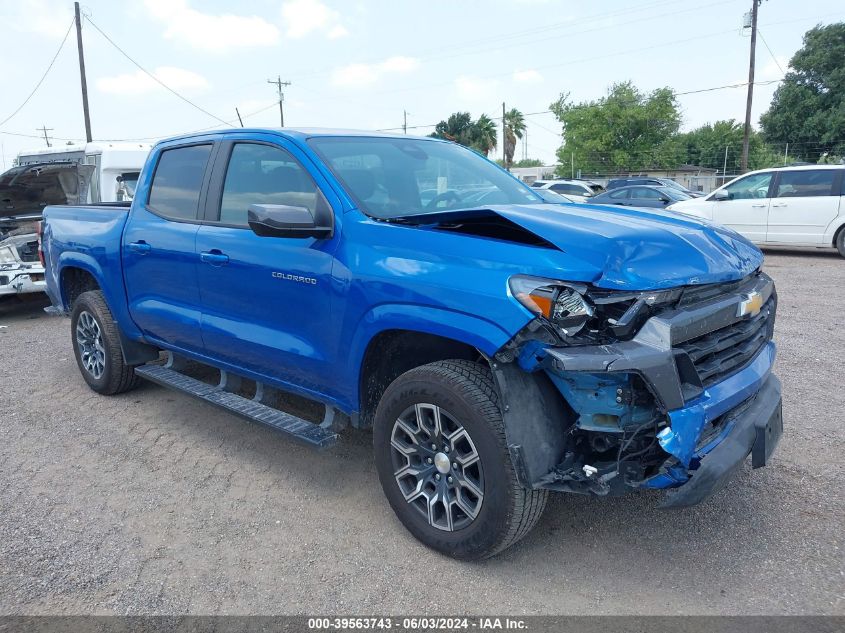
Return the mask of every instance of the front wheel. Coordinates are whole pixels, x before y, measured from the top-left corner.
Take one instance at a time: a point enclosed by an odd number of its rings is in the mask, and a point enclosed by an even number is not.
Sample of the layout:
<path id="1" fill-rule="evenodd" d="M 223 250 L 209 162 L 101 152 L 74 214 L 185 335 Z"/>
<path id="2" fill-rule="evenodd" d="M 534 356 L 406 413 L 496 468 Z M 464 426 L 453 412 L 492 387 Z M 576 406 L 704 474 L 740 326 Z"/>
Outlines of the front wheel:
<path id="1" fill-rule="evenodd" d="M 399 519 L 415 537 L 433 549 L 460 559 L 477 559 L 489 557 L 507 548 L 527 534 L 540 518 L 547 499 L 547 491 L 525 490 L 518 482 L 510 458 L 497 396 L 489 370 L 478 364 L 460 359 L 432 363 L 410 370 L 395 380 L 386 390 L 378 406 L 374 422 L 375 459 L 380 481 L 389 502 Z"/>
<path id="2" fill-rule="evenodd" d="M 838 234 L 835 245 L 839 253 L 843 257 L 845 257 L 845 228 L 841 228 Z"/>
<path id="3" fill-rule="evenodd" d="M 71 317 L 72 342 L 77 363 L 83 377 L 91 389 L 100 394 L 113 395 L 127 391 L 137 386 L 139 380 L 134 372 L 134 367 L 126 364 L 123 357 L 117 326 L 101 292 L 97 290 L 84 292 L 74 302 Z"/>

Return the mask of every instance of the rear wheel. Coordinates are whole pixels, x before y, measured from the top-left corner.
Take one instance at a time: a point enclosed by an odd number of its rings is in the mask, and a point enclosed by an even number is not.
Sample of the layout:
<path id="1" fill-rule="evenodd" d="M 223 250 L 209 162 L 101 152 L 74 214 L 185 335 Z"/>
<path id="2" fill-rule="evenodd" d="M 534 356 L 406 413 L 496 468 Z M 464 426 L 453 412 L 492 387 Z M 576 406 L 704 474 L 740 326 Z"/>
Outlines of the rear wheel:
<path id="1" fill-rule="evenodd" d="M 548 492 L 527 490 L 519 485 L 510 459 L 496 393 L 488 368 L 460 359 L 433 363 L 416 368 L 402 375 L 389 386 L 379 404 L 374 421 L 375 459 L 382 487 L 398 518 L 413 535 L 428 546 L 456 558 L 477 559 L 491 556 L 505 549 L 527 534 L 541 516 Z"/>
<path id="2" fill-rule="evenodd" d="M 845 257 L 845 227 L 840 229 L 835 242 L 836 247 L 839 253 L 843 257 Z"/>
<path id="3" fill-rule="evenodd" d="M 97 290 L 82 293 L 74 302 L 71 317 L 72 342 L 78 366 L 83 377 L 93 391 L 106 395 L 113 395 L 127 391 L 137 386 L 139 380 L 134 371 L 134 367 L 126 364 L 123 357 L 117 326 L 101 292 Z"/>

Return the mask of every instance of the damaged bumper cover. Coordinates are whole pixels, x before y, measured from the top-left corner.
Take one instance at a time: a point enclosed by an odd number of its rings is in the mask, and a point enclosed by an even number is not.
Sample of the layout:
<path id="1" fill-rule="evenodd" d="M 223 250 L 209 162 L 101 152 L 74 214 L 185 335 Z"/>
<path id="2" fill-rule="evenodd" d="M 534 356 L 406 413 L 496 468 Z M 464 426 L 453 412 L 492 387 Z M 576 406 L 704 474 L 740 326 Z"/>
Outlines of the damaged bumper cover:
<path id="1" fill-rule="evenodd" d="M 24 265 L 20 266 L 4 267 L 0 266 L 0 297 L 30 293 L 44 292 L 46 288 L 46 284 L 44 274 L 44 268 L 39 265 Z"/>
<path id="2" fill-rule="evenodd" d="M 671 488 L 663 507 L 694 505 L 726 484 L 750 453 L 755 468 L 765 465 L 782 433 L 780 382 L 771 372 L 776 353 L 772 337 L 777 298 L 772 280 L 762 274 L 727 294 L 650 318 L 632 340 L 599 346 L 534 347 L 530 355 L 520 355 L 519 364 L 526 372 L 542 369 L 573 410 L 576 416 L 571 429 L 594 439 L 602 431 L 621 447 L 628 447 L 627 437 L 648 425 L 653 443 L 637 453 L 652 460 L 648 465 L 627 463 L 609 448 L 596 454 L 605 456 L 605 461 L 587 463 L 568 454 L 549 474 L 533 482 L 534 487 L 612 495 L 631 488 Z M 649 391 L 647 400 L 631 392 L 636 384 Z"/>

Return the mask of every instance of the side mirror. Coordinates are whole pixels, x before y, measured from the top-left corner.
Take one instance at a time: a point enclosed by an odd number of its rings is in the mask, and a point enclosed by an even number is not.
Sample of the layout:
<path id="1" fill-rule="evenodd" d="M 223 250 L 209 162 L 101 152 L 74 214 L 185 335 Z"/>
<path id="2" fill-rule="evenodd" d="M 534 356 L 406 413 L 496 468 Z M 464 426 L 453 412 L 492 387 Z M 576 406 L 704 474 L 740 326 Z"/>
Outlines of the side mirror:
<path id="1" fill-rule="evenodd" d="M 311 237 L 318 238 L 328 238 L 334 233 L 330 221 L 323 223 L 317 221 L 308 208 L 288 205 L 258 204 L 248 206 L 248 225 L 256 235 L 267 237 L 278 237 L 301 238 Z"/>
<path id="2" fill-rule="evenodd" d="M 713 197 L 713 201 L 724 201 L 730 199 L 730 194 L 726 190 L 720 189 L 714 192 Z"/>
<path id="3" fill-rule="evenodd" d="M 665 205 L 670 203 L 672 201 L 667 197 L 661 197 L 660 200 L 661 203 Z"/>

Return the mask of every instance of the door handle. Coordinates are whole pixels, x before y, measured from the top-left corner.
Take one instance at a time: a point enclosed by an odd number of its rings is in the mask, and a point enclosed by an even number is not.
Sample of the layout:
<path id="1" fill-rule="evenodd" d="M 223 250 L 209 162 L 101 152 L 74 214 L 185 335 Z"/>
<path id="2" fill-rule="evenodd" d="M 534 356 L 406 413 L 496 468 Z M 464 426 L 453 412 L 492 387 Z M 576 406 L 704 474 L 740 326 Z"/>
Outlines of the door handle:
<path id="1" fill-rule="evenodd" d="M 142 254 L 146 254 L 151 251 L 151 246 L 143 240 L 138 240 L 140 241 L 129 243 L 128 245 L 130 250 L 135 253 Z"/>
<path id="2" fill-rule="evenodd" d="M 764 204 L 751 204 L 752 208 L 764 208 L 768 205 Z M 775 206 L 777 206 L 776 204 Z"/>
<path id="3" fill-rule="evenodd" d="M 226 265 L 229 261 L 229 256 L 214 248 L 212 251 L 205 251 L 200 254 L 201 261 L 216 266 Z"/>
<path id="4" fill-rule="evenodd" d="M 775 203 L 777 204 L 772 204 L 773 207 L 786 207 L 788 206 L 787 203 Z"/>

